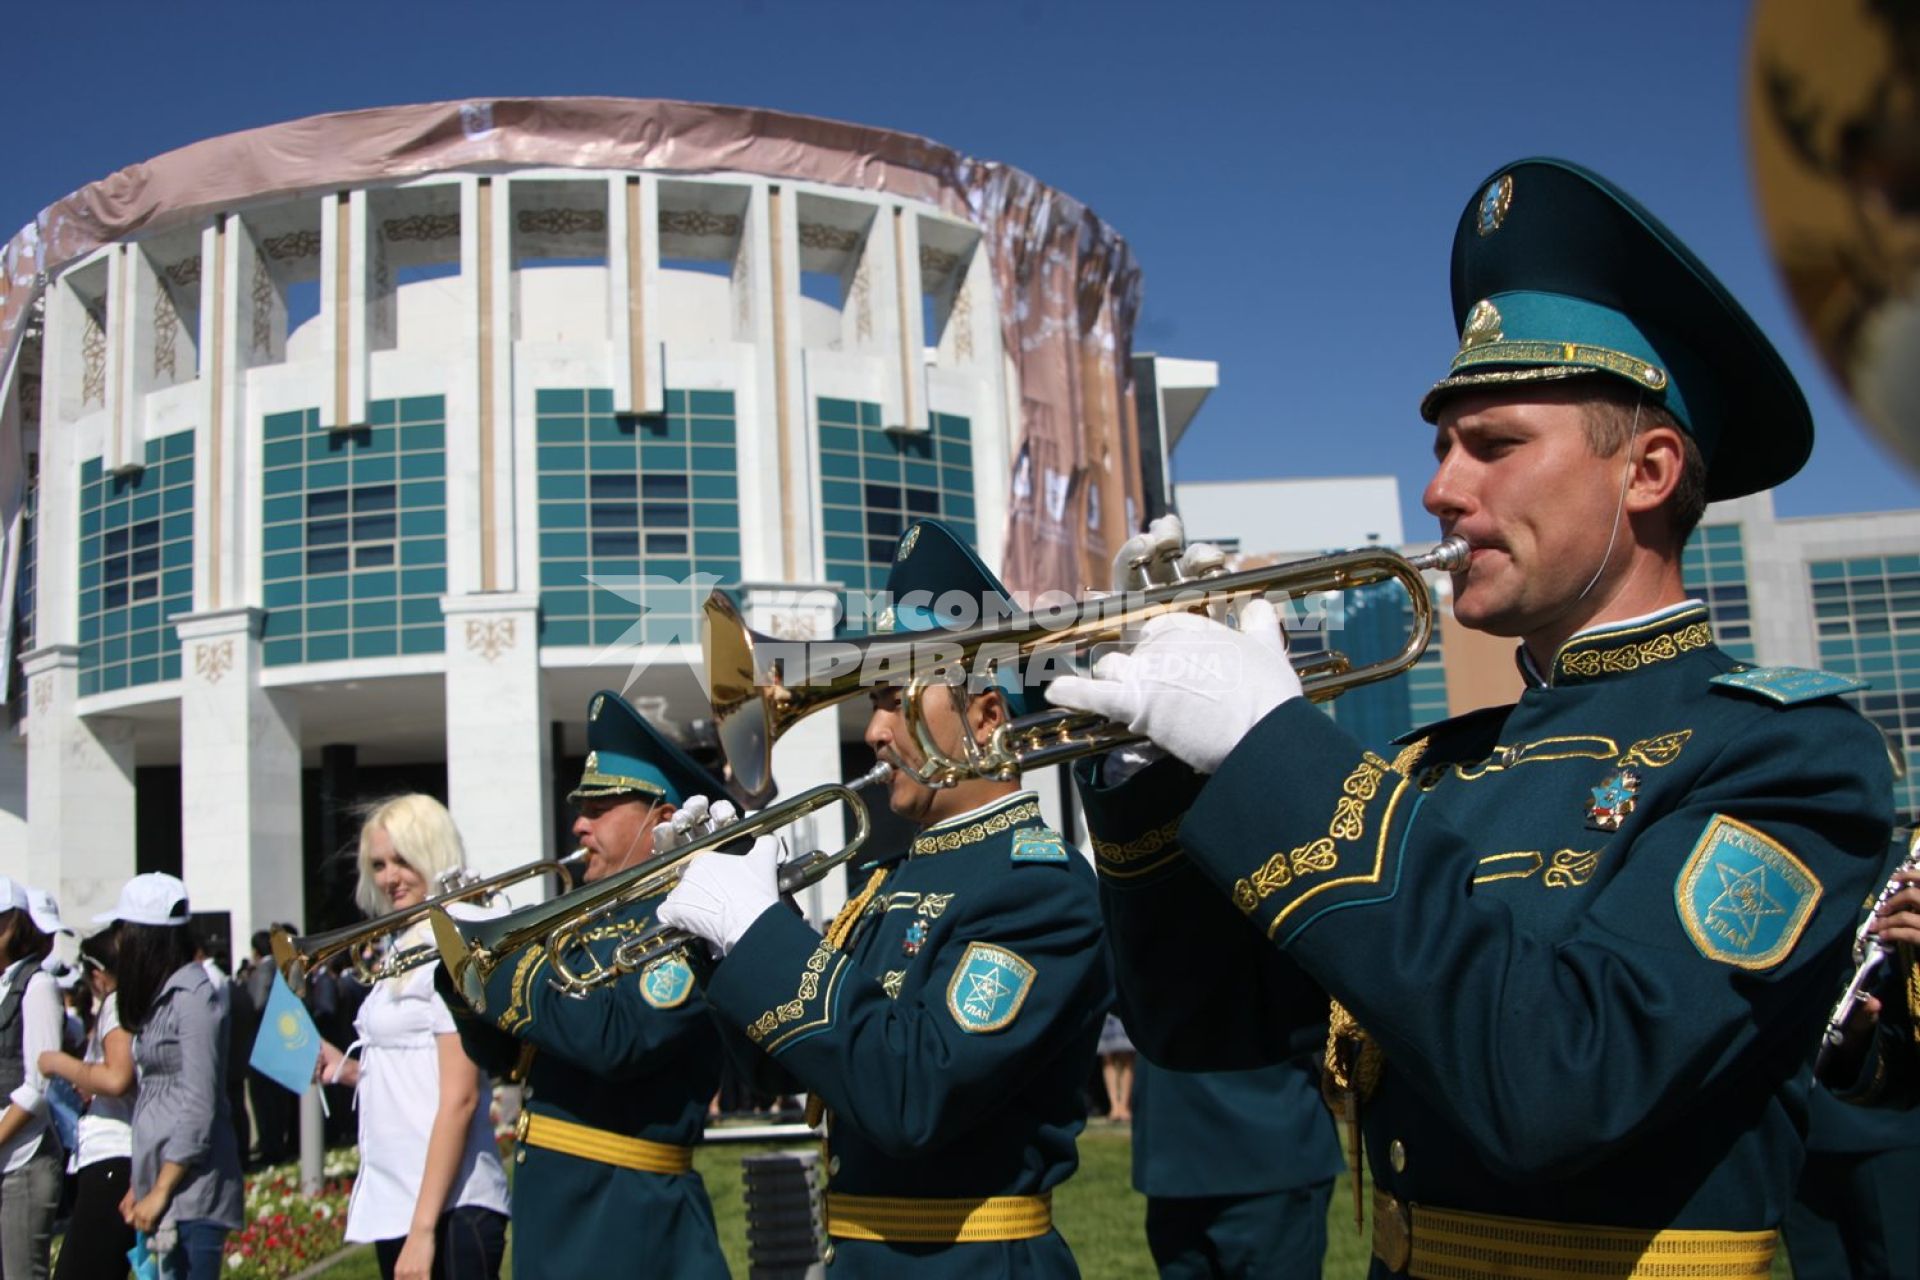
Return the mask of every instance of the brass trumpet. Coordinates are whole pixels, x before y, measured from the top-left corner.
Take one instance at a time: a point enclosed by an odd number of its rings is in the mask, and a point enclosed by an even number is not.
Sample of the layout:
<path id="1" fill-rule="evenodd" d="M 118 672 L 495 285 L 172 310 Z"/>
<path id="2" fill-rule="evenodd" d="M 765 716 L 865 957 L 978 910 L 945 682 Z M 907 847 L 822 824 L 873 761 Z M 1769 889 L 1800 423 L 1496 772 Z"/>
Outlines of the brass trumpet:
<path id="1" fill-rule="evenodd" d="M 457 871 L 448 874 L 462 881 L 448 886 L 443 876 L 442 892 L 416 905 L 333 930 L 296 936 L 282 927 L 271 931 L 270 948 L 282 976 L 296 996 L 304 997 L 310 972 L 344 950 L 352 956 L 355 972 L 366 985 L 415 969 L 438 958 L 437 948 L 428 944 L 406 947 L 393 946 L 371 964 L 357 955 L 363 944 L 396 937 L 432 912 L 455 903 L 482 901 L 515 884 L 545 874 L 562 875 L 587 854 L 581 848 L 561 859 L 529 862 L 485 878 L 470 878 L 472 873 Z"/>
<path id="2" fill-rule="evenodd" d="M 647 966 L 693 940 L 684 932 L 656 924 L 622 943 L 608 963 L 599 960 L 585 943 L 591 925 L 640 901 L 675 888 L 690 860 L 698 854 L 770 833 L 838 800 L 847 803 L 854 823 L 854 833 L 834 852 L 815 851 L 785 864 L 779 871 L 779 891 L 783 896 L 811 886 L 856 855 L 871 833 L 870 815 L 858 792 L 891 776 L 892 766 L 883 762 L 855 781 L 821 785 L 681 846 L 657 853 L 632 867 L 535 906 L 492 919 L 459 921 L 438 909 L 429 912 L 439 957 L 472 1009 L 485 1013 L 485 984 L 499 963 L 534 943 L 544 946 L 550 956 L 551 984 L 566 995 L 579 996 Z M 575 968 L 574 952 L 585 954 L 585 965 Z"/>
<path id="3" fill-rule="evenodd" d="M 1028 612 L 1007 621 L 966 630 L 881 635 L 820 648 L 826 656 L 784 660 L 795 645 L 751 631 L 731 599 L 717 590 L 706 603 L 703 643 L 709 695 L 721 744 L 739 788 L 751 799 L 770 793 L 772 745 L 797 720 L 866 691 L 870 669 L 912 672 L 902 696 L 903 714 L 925 760 L 912 774 L 927 786 L 947 786 L 968 777 L 1002 777 L 1139 741 L 1139 736 L 1088 713 L 1055 709 L 1017 718 L 983 747 L 964 734 L 959 758 L 936 744 L 921 707 L 927 688 L 989 678 L 1003 663 L 1022 669 L 1032 660 L 1064 660 L 1166 613 L 1233 606 L 1234 602 L 1279 592 L 1291 599 L 1396 581 L 1408 591 L 1415 620 L 1398 654 L 1357 668 L 1339 652 L 1320 653 L 1298 666 L 1307 698 L 1323 702 L 1353 687 L 1398 675 L 1417 663 L 1431 639 L 1435 619 L 1422 572 L 1464 569 L 1471 551 L 1465 540 L 1451 536 L 1429 553 L 1408 557 L 1383 548 L 1351 550 L 1284 564 L 1206 576 L 1082 602 L 1064 619 Z"/>

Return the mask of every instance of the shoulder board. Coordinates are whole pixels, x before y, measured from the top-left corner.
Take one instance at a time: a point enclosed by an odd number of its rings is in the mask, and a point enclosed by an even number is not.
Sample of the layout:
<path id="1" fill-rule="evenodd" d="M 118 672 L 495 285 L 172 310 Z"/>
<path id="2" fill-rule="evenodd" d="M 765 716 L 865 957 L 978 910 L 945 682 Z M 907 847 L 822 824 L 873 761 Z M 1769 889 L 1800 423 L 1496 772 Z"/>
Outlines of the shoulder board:
<path id="1" fill-rule="evenodd" d="M 1862 690 L 1871 687 L 1868 681 L 1805 668 L 1787 666 L 1759 667 L 1742 667 L 1714 677 L 1709 682 L 1716 686 L 1763 697 L 1781 705 L 1792 705 L 1820 698 Z"/>
<path id="2" fill-rule="evenodd" d="M 1467 728 L 1491 724 L 1496 719 L 1502 720 L 1512 711 L 1515 704 L 1502 704 L 1480 708 L 1414 728 L 1392 739 L 1392 745 L 1403 746 L 1421 738 L 1431 739 L 1455 733 Z"/>
<path id="3" fill-rule="evenodd" d="M 1069 856 L 1063 836 L 1048 827 L 1022 829 L 1013 833 L 1010 860 L 1014 863 L 1059 863 L 1069 861 Z"/>

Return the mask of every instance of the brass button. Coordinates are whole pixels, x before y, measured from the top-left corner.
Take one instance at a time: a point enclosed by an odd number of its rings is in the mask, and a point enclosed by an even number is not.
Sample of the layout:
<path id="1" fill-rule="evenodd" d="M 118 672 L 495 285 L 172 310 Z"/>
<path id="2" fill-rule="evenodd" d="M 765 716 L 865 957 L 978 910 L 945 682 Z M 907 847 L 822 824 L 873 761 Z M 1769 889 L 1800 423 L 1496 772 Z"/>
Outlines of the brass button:
<path id="1" fill-rule="evenodd" d="M 1389 1162 L 1394 1173 L 1403 1173 L 1406 1167 L 1407 1159 L 1407 1152 L 1404 1144 L 1400 1139 L 1395 1139 L 1390 1143 L 1389 1152 Z"/>

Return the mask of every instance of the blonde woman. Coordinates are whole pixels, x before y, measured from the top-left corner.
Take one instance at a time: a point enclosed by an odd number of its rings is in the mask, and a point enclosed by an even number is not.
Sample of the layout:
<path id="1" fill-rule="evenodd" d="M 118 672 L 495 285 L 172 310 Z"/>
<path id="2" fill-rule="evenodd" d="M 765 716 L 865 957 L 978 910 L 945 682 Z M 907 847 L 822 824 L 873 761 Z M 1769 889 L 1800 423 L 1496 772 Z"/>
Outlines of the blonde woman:
<path id="1" fill-rule="evenodd" d="M 345 1051 L 323 1042 L 319 1078 L 357 1087 L 361 1164 L 349 1204 L 346 1240 L 373 1243 L 385 1280 L 497 1277 L 505 1247 L 507 1184 L 490 1129 L 490 1087 L 463 1051 L 449 1011 L 434 989 L 433 965 L 376 983 L 355 1020 L 356 1042 Z M 463 843 L 446 808 L 430 796 L 408 793 L 377 804 L 366 816 L 359 841 L 357 903 L 371 917 L 411 907 L 438 892 L 448 874 L 464 868 Z M 404 947 L 427 941 L 424 922 L 392 944 Z"/>

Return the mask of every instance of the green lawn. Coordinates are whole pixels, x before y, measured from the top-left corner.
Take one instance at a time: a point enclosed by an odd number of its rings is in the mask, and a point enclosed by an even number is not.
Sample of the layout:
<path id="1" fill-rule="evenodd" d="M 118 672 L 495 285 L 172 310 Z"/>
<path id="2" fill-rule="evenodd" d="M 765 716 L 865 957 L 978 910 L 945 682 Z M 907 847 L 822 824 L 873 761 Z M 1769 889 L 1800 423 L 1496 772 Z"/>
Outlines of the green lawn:
<path id="1" fill-rule="evenodd" d="M 1074 1177 L 1054 1193 L 1056 1224 L 1073 1250 L 1084 1276 L 1101 1280 L 1152 1280 L 1155 1274 L 1144 1237 L 1145 1199 L 1130 1187 L 1130 1135 L 1127 1130 L 1097 1126 L 1084 1133 L 1080 1142 L 1081 1167 Z M 714 1205 L 721 1241 L 734 1276 L 747 1277 L 740 1157 L 766 1148 L 728 1145 L 698 1149 L 695 1158 Z M 1371 1241 L 1354 1230 L 1350 1181 L 1342 1174 L 1328 1209 L 1328 1250 L 1323 1273 L 1330 1280 L 1359 1280 L 1367 1275 Z M 364 1250 L 325 1273 L 328 1280 L 374 1280 L 379 1275 L 370 1250 Z M 1774 1266 L 1774 1280 L 1791 1280 L 1783 1249 Z"/>

